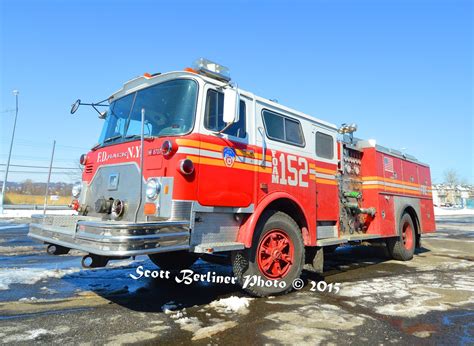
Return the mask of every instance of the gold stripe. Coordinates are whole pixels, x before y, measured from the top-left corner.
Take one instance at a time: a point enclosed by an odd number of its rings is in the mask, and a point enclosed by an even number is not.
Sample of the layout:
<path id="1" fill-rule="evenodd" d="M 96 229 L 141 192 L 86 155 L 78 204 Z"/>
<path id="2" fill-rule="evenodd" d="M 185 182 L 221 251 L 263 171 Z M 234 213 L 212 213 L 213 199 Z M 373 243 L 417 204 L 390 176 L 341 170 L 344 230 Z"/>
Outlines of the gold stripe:
<path id="1" fill-rule="evenodd" d="M 310 169 L 312 169 L 316 171 L 317 172 L 322 173 L 331 174 L 335 175 L 337 172 L 337 170 L 333 169 L 329 169 L 320 167 L 313 163 L 310 163 Z"/>
<path id="2" fill-rule="evenodd" d="M 188 155 L 185 157 L 200 164 L 215 166 L 222 167 L 227 167 L 223 161 L 223 160 L 211 158 L 201 157 L 192 155 Z M 271 174 L 273 170 L 269 167 L 262 167 L 258 165 L 247 164 L 235 162 L 232 168 L 241 169 L 249 171 L 254 171 L 258 170 L 258 172 Z M 314 175 L 310 175 L 310 179 L 315 181 L 319 184 L 330 185 L 334 186 L 338 184 L 336 180 L 332 180 L 320 178 L 316 178 Z"/>
<path id="3" fill-rule="evenodd" d="M 316 183 L 320 184 L 329 185 L 338 185 L 338 182 L 336 180 L 332 180 L 320 178 L 315 178 Z"/>
<path id="4" fill-rule="evenodd" d="M 218 152 L 222 152 L 222 151 L 225 146 L 210 143 L 202 141 L 187 139 L 177 139 L 176 141 L 179 145 L 188 146 L 200 149 L 204 149 Z M 254 151 L 249 151 L 241 149 L 233 148 L 236 152 L 237 155 L 245 157 L 252 158 L 262 159 L 263 155 L 259 153 L 255 153 Z M 266 155 L 266 159 L 270 161 L 272 160 L 272 155 Z"/>
<path id="5" fill-rule="evenodd" d="M 404 193 L 409 193 L 419 195 L 421 195 L 421 192 L 408 189 L 392 187 L 383 185 L 375 184 L 371 184 L 367 185 L 363 185 L 363 189 L 369 190 L 374 189 L 386 190 L 388 191 Z"/>
<path id="6" fill-rule="evenodd" d="M 405 185 L 417 187 L 421 187 L 423 185 L 404 181 L 388 178 L 386 178 L 378 176 L 370 176 L 368 177 L 362 177 L 362 180 L 366 181 L 375 180 L 380 180 L 385 182 L 396 183 L 400 184 L 401 185 Z"/>
<path id="7" fill-rule="evenodd" d="M 259 153 L 254 153 L 256 159 L 261 160 L 262 160 L 263 156 L 263 154 Z M 272 162 L 272 156 L 270 155 L 266 155 L 266 160 Z"/>
<path id="8" fill-rule="evenodd" d="M 209 158 L 189 155 L 185 157 L 198 163 L 201 164 L 216 166 L 223 167 L 227 167 L 224 162 L 223 160 L 219 159 Z M 255 171 L 258 169 L 255 165 L 236 162 L 235 162 L 233 166 L 228 168 L 233 168 L 251 171 Z"/>

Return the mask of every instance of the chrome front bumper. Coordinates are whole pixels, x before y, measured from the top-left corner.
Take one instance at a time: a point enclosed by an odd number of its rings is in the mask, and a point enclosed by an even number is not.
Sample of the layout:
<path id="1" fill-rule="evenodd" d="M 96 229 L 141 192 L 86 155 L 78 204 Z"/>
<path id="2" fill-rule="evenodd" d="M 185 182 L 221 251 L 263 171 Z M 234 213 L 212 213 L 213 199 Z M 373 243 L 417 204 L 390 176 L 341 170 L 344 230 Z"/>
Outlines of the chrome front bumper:
<path id="1" fill-rule="evenodd" d="M 99 218 L 83 216 L 43 215 L 32 215 L 33 220 L 30 226 L 28 235 L 40 241 L 103 256 L 132 256 L 183 250 L 188 250 L 190 236 L 189 221 L 166 221 L 133 223 L 129 222 L 103 221 Z"/>

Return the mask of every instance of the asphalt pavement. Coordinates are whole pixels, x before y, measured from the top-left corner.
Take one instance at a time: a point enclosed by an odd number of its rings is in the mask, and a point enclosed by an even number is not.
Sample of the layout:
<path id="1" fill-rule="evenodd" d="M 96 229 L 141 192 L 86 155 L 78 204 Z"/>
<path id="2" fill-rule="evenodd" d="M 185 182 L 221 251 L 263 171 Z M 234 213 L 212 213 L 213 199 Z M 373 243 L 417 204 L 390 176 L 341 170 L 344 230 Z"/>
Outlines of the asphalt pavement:
<path id="1" fill-rule="evenodd" d="M 66 256 L 48 256 L 44 246 L 26 237 L 29 219 L 0 220 L 0 342 L 16 344 L 48 343 L 115 344 L 131 343 L 152 344 L 287 344 L 378 344 L 452 344 L 469 345 L 474 343 L 474 216 L 446 216 L 437 219 L 438 232 L 423 237 L 422 246 L 411 262 L 390 261 L 383 246 L 342 247 L 326 257 L 324 276 L 304 272 L 305 287 L 282 297 L 250 298 L 234 284 L 199 281 L 188 284 L 164 277 L 142 277 L 136 280 L 131 275 L 138 277 L 140 272 L 158 270 L 146 257 L 111 262 L 105 269 L 82 269 L 80 265 L 81 253 L 75 252 Z M 191 268 L 193 273 L 232 278 L 231 266 L 198 260 Z"/>

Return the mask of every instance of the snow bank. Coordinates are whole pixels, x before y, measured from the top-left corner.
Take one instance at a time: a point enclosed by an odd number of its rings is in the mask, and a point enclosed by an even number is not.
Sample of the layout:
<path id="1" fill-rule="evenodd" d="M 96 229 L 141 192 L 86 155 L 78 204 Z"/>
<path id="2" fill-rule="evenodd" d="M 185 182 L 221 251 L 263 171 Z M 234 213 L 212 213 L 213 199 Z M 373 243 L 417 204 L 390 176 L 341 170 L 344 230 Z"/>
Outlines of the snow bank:
<path id="1" fill-rule="evenodd" d="M 474 209 L 466 209 L 468 208 L 460 209 L 446 208 L 434 207 L 434 212 L 435 216 L 445 216 L 464 215 L 474 215 Z"/>
<path id="2" fill-rule="evenodd" d="M 4 218 L 21 217 L 29 218 L 34 214 L 43 214 L 43 210 L 31 210 L 9 209 L 5 209 L 3 214 L 0 214 L 0 218 Z M 69 215 L 77 215 L 77 212 L 73 210 L 67 210 L 47 210 L 45 214 Z"/>
<path id="3" fill-rule="evenodd" d="M 2 224 L 0 227 L 0 231 L 4 230 L 17 229 L 27 228 L 30 226 L 27 224 Z"/>
<path id="4" fill-rule="evenodd" d="M 249 305 L 252 298 L 242 297 L 231 296 L 231 297 L 218 300 L 212 302 L 208 305 L 220 312 L 226 313 L 235 312 L 244 314 L 249 313 L 247 309 Z"/>
<path id="5" fill-rule="evenodd" d="M 0 290 L 7 290 L 11 284 L 27 284 L 31 285 L 43 280 L 50 278 L 61 278 L 66 275 L 71 274 L 80 270 L 79 268 L 69 269 L 53 269 L 31 268 L 0 268 Z"/>

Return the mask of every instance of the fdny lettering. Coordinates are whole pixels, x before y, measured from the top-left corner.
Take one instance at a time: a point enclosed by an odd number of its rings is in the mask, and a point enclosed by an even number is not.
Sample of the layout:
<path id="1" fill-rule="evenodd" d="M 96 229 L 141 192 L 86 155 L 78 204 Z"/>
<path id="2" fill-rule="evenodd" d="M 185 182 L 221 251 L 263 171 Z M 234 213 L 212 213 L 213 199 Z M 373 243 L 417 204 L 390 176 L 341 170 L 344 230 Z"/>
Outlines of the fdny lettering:
<path id="1" fill-rule="evenodd" d="M 271 150 L 272 154 L 272 183 L 283 185 L 295 186 L 304 187 L 308 187 L 309 184 L 305 177 L 308 173 L 308 163 L 306 159 L 302 157 L 297 157 L 294 155 L 286 155 L 283 153 L 281 153 L 278 159 L 276 150 Z"/>
<path id="2" fill-rule="evenodd" d="M 140 156 L 140 145 L 129 147 L 128 146 L 127 151 L 126 151 L 115 153 L 108 153 L 105 151 L 99 152 L 97 155 L 97 162 L 99 163 L 106 162 L 110 160 L 119 159 L 132 159 L 139 158 Z"/>

